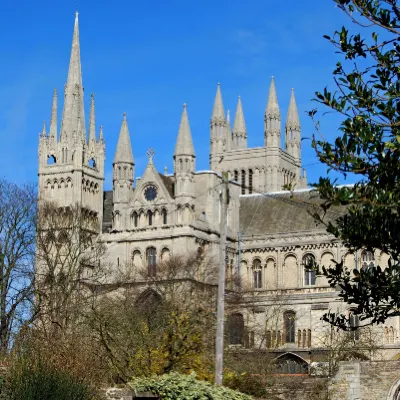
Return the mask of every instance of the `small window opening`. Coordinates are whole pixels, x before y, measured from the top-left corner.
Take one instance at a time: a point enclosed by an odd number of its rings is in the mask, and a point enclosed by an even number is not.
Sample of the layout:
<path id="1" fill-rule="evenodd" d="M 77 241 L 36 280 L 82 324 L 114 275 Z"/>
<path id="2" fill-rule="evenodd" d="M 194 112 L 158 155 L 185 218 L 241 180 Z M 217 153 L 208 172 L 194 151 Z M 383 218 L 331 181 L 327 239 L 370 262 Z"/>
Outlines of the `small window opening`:
<path id="1" fill-rule="evenodd" d="M 47 161 L 47 165 L 52 165 L 56 164 L 56 157 L 53 155 L 49 155 Z"/>
<path id="2" fill-rule="evenodd" d="M 90 166 L 88 167 L 95 168 L 96 168 L 96 163 L 94 159 L 92 157 L 89 161 L 88 165 Z"/>

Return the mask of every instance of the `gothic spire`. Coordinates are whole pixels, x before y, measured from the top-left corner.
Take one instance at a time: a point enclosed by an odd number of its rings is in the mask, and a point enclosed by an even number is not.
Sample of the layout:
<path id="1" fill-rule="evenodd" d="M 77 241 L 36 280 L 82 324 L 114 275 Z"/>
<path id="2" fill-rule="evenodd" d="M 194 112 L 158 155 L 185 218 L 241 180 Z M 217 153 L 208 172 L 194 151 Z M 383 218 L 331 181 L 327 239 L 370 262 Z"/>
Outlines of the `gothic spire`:
<path id="1" fill-rule="evenodd" d="M 74 131 L 77 131 L 78 138 L 80 134 L 86 141 L 86 137 L 84 113 L 84 108 L 82 78 L 80 54 L 79 32 L 78 13 L 76 13 L 72 44 L 72 47 L 67 82 L 65 86 L 65 96 L 62 123 L 62 134 L 66 133 L 66 136 L 71 138 Z M 80 123 L 80 129 L 77 128 Z"/>
<path id="2" fill-rule="evenodd" d="M 183 106 L 183 110 L 176 144 L 175 149 L 174 155 L 188 155 L 193 156 L 195 155 L 194 150 L 191 132 L 188 117 L 187 110 L 187 106 L 185 103 Z"/>
<path id="3" fill-rule="evenodd" d="M 123 119 L 120 131 L 117 147 L 114 159 L 114 163 L 127 163 L 134 164 L 134 160 L 132 150 L 130 138 L 127 121 L 126 116 L 126 111 L 123 115 Z"/>
<path id="4" fill-rule="evenodd" d="M 57 89 L 54 89 L 53 95 L 52 108 L 49 137 L 52 139 L 50 140 L 56 141 L 57 135 Z"/>
<path id="5" fill-rule="evenodd" d="M 280 119 L 280 113 L 279 108 L 276 91 L 274 79 L 274 77 L 272 77 L 270 87 L 268 101 L 265 112 L 265 116 L 269 116 L 267 117 L 272 118 Z"/>
<path id="6" fill-rule="evenodd" d="M 215 98 L 214 105 L 212 113 L 212 120 L 220 120 L 224 121 L 225 119 L 224 109 L 220 87 L 220 83 L 218 83 L 217 88 L 217 90 Z"/>
<path id="7" fill-rule="evenodd" d="M 95 108 L 94 97 L 94 93 L 91 94 L 90 109 L 90 113 L 89 130 L 89 134 L 88 143 L 95 142 L 96 140 L 95 118 Z"/>
<path id="8" fill-rule="evenodd" d="M 286 122 L 286 129 L 295 131 L 293 130 L 299 131 L 300 129 L 300 124 L 298 112 L 294 93 L 294 89 L 292 89 L 289 107 L 288 110 Z"/>
<path id="9" fill-rule="evenodd" d="M 238 96 L 238 101 L 235 116 L 234 124 L 232 132 L 234 134 L 246 137 L 247 135 L 246 128 L 242 106 L 241 98 L 242 97 Z"/>

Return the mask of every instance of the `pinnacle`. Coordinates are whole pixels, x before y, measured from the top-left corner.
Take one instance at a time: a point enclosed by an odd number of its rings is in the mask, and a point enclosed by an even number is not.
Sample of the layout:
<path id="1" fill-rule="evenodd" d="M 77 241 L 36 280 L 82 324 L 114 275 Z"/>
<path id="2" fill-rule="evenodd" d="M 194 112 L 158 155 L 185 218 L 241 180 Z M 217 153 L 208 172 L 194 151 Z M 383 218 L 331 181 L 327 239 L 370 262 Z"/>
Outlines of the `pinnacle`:
<path id="1" fill-rule="evenodd" d="M 188 117 L 187 111 L 187 107 L 186 102 L 183 106 L 183 110 L 180 123 L 177 141 L 176 143 L 174 155 L 188 155 L 193 156 L 195 155 L 191 132 Z"/>
<path id="2" fill-rule="evenodd" d="M 134 160 L 132 150 L 130 138 L 126 116 L 126 113 L 124 113 L 119 136 L 117 147 L 114 159 L 114 163 L 127 163 L 134 164 Z"/>
<path id="3" fill-rule="evenodd" d="M 90 113 L 89 130 L 89 134 L 88 143 L 96 141 L 96 137 L 95 118 L 95 110 L 94 93 L 91 94 L 90 109 Z"/>
<path id="4" fill-rule="evenodd" d="M 292 89 L 290 101 L 287 115 L 286 124 L 286 129 L 295 130 L 300 130 L 300 124 L 298 112 L 294 93 L 294 89 Z"/>
<path id="5" fill-rule="evenodd" d="M 46 129 L 46 121 L 43 122 L 43 123 L 41 135 L 42 137 L 46 137 L 47 136 Z"/>
<path id="6" fill-rule="evenodd" d="M 265 111 L 265 115 L 269 115 L 271 117 L 280 119 L 280 113 L 279 108 L 276 91 L 274 78 L 272 75 L 269 93 L 267 106 Z"/>
<path id="7" fill-rule="evenodd" d="M 54 141 L 57 137 L 57 89 L 54 89 L 53 93 L 52 110 L 50 124 L 50 131 L 49 135 Z"/>
<path id="8" fill-rule="evenodd" d="M 217 86 L 217 90 L 215 98 L 214 105 L 212 113 L 212 118 L 216 118 L 224 120 L 225 118 L 222 96 L 220 87 L 220 83 L 218 83 Z"/>
<path id="9" fill-rule="evenodd" d="M 234 124 L 232 132 L 237 135 L 240 136 L 246 136 L 246 127 L 245 123 L 243 110 L 242 105 L 241 98 L 242 97 L 238 96 L 238 101 L 235 116 Z"/>

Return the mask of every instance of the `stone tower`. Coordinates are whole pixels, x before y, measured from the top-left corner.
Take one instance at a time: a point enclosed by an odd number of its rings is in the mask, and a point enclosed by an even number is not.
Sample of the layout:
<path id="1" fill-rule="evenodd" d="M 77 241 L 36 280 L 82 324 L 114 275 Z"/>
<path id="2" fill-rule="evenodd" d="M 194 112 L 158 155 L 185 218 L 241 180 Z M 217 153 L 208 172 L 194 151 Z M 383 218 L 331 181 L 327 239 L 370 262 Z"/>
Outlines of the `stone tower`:
<path id="1" fill-rule="evenodd" d="M 114 229 L 127 229 L 128 219 L 129 221 L 128 210 L 129 201 L 133 193 L 134 173 L 134 166 L 135 166 L 126 116 L 126 113 L 124 113 L 119 136 L 118 142 L 113 164 L 113 184 L 114 222 Z"/>
<path id="2" fill-rule="evenodd" d="M 60 206 L 78 205 L 95 213 L 100 223 L 102 219 L 105 148 L 101 127 L 99 139 L 96 138 L 94 94 L 91 95 L 90 112 L 89 137 L 87 141 L 86 134 L 84 110 L 84 92 L 82 84 L 78 18 L 78 13 L 76 13 L 70 61 L 67 82 L 64 88 L 64 104 L 60 131 L 58 137 L 57 126 L 57 90 L 54 91 L 49 135 L 47 134 L 45 124 L 39 138 L 39 165 L 38 169 L 39 181 L 39 201 L 53 201 Z"/>
<path id="3" fill-rule="evenodd" d="M 175 187 L 175 197 L 183 200 L 184 201 L 190 201 L 195 197 L 194 178 L 196 165 L 195 164 L 195 155 L 192 137 L 188 117 L 186 104 L 184 104 L 179 129 L 177 140 L 174 153 L 174 171 L 176 180 Z"/>
<path id="4" fill-rule="evenodd" d="M 279 177 L 280 161 L 280 137 L 281 133 L 280 129 L 280 113 L 274 79 L 272 76 L 267 104 L 264 116 L 264 141 L 267 152 L 266 157 L 267 170 L 266 173 L 266 187 L 267 191 L 281 190 Z"/>
<path id="5" fill-rule="evenodd" d="M 297 108 L 294 93 L 294 88 L 292 91 L 289 105 L 285 127 L 285 144 L 286 150 L 294 159 L 297 165 L 300 169 L 301 163 L 301 133 L 300 122 Z"/>
<path id="6" fill-rule="evenodd" d="M 224 108 L 223 104 L 221 91 L 219 82 L 218 84 L 212 114 L 210 122 L 210 168 L 213 170 L 218 170 L 218 166 L 220 155 L 225 151 L 230 150 L 231 138 L 230 132 L 229 123 L 225 117 Z"/>

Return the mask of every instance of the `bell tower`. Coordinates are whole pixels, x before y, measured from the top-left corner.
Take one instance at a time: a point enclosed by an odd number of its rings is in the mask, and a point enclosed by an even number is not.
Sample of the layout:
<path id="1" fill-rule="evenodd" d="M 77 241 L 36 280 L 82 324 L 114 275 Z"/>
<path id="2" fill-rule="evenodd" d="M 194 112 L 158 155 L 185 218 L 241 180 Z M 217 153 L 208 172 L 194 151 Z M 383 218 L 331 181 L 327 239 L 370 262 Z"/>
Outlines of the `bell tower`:
<path id="1" fill-rule="evenodd" d="M 87 138 L 86 131 L 84 109 L 84 91 L 82 83 L 78 14 L 76 12 L 71 53 L 67 81 L 64 87 L 64 100 L 61 127 L 59 133 L 57 127 L 58 99 L 57 90 L 54 90 L 49 134 L 47 133 L 45 123 L 39 138 L 39 165 L 38 169 L 39 183 L 39 201 L 52 201 L 62 207 L 77 204 L 91 212 L 95 213 L 100 222 L 102 220 L 103 200 L 105 145 L 101 126 L 98 139 L 96 135 L 94 94 L 91 94 L 89 126 L 89 138 Z"/>

